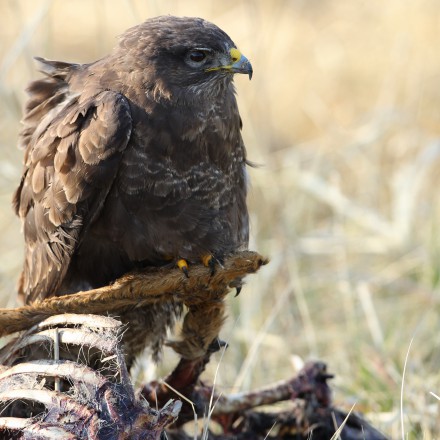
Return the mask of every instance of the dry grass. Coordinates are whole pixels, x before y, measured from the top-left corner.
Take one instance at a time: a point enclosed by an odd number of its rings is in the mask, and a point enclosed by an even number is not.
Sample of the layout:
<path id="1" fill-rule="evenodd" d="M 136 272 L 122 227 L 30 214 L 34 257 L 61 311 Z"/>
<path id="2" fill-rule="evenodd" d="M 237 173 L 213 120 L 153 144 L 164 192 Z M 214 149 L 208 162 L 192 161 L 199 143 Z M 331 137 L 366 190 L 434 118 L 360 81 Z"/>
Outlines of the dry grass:
<path id="1" fill-rule="evenodd" d="M 36 75 L 31 62 L 31 55 L 74 61 L 90 61 L 108 52 L 117 34 L 147 17 L 166 13 L 203 16 L 226 30 L 253 63 L 255 75 L 250 84 L 244 76 L 236 79 L 249 157 L 264 166 L 251 172 L 252 247 L 271 257 L 273 262 L 252 279 L 238 299 L 229 300 L 230 318 L 222 336 L 233 343 L 223 358 L 217 381 L 223 388 L 246 388 L 290 375 L 295 358 L 321 357 L 337 375 L 335 400 L 349 408 L 353 402 L 393 438 L 400 437 L 400 391 L 403 367 L 410 340 L 414 338 L 406 367 L 403 401 L 405 433 L 409 439 L 435 439 L 440 431 L 439 401 L 429 392 L 440 393 L 439 271 L 440 265 L 440 200 L 438 195 L 440 156 L 440 7 L 436 0 L 304 1 L 179 1 L 1 0 L 0 5 L 0 206 L 0 278 L 3 305 L 13 303 L 15 280 L 21 264 L 22 252 L 19 225 L 10 208 L 11 193 L 19 178 L 21 154 L 14 148 L 25 84 Z"/>

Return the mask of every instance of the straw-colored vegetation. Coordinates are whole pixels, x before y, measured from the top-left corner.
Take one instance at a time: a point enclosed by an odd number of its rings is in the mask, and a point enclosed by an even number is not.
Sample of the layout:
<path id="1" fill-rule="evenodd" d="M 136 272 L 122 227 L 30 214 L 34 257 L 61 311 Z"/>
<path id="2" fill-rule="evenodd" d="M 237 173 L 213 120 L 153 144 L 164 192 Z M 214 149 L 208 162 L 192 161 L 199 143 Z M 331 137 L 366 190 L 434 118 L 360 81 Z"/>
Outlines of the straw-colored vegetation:
<path id="1" fill-rule="evenodd" d="M 299 358 L 320 357 L 335 374 L 336 404 L 365 412 L 373 423 L 394 438 L 401 437 L 400 409 L 403 366 L 411 339 L 402 400 L 405 435 L 412 439 L 438 439 L 440 402 L 430 392 L 440 394 L 439 270 L 440 266 L 440 175 L 440 4 L 435 0 L 406 0 L 222 1 L 0 0 L 0 284 L 2 305 L 14 305 L 14 285 L 22 261 L 22 239 L 10 206 L 11 195 L 20 175 L 21 153 L 15 148 L 25 84 L 36 75 L 31 56 L 82 62 L 92 61 L 108 52 L 120 32 L 148 17 L 161 14 L 196 15 L 211 20 L 228 32 L 254 66 L 254 78 L 250 83 L 244 75 L 236 80 L 249 158 L 263 166 L 251 170 L 250 206 L 252 227 L 251 247 L 270 257 L 272 262 L 253 277 L 237 299 L 229 298 L 230 318 L 221 335 L 231 343 L 220 364 L 217 381 L 225 390 L 244 389 L 290 376 Z M 208 377 L 213 377 L 216 366 L 214 361 Z"/>

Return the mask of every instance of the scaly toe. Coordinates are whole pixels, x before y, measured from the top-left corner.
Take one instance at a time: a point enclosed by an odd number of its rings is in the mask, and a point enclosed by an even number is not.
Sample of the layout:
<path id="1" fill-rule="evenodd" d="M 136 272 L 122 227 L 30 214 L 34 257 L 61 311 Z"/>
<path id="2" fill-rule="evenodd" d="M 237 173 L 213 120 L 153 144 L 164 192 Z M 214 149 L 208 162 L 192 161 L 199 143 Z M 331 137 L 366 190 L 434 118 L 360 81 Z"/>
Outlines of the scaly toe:
<path id="1" fill-rule="evenodd" d="M 189 278 L 188 264 L 186 260 L 184 259 L 179 259 L 176 264 L 177 264 L 178 268 L 182 271 L 187 278 Z"/>
<path id="2" fill-rule="evenodd" d="M 216 267 L 216 260 L 213 255 L 210 254 L 206 254 L 201 257 L 202 262 L 204 266 L 210 268 L 210 273 L 212 277 L 215 273 Z"/>

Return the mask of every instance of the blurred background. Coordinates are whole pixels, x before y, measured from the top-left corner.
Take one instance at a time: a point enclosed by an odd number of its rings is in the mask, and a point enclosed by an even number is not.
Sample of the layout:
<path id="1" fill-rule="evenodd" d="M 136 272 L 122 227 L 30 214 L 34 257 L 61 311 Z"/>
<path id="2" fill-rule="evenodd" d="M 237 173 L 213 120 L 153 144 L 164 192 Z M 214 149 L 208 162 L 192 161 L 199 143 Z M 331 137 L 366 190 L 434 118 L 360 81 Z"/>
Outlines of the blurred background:
<path id="1" fill-rule="evenodd" d="M 250 170 L 252 185 L 249 198 L 251 217 L 251 248 L 271 258 L 271 263 L 250 279 L 238 298 L 228 298 L 229 318 L 221 336 L 231 344 L 223 357 L 218 356 L 204 376 L 211 381 L 218 366 L 217 382 L 224 392 L 245 390 L 291 377 L 303 360 L 320 358 L 334 375 L 335 402 L 339 406 L 364 412 L 372 423 L 394 438 L 402 436 L 399 408 L 403 406 L 405 439 L 435 439 L 439 432 L 440 361 L 440 233 L 440 3 L 436 0 L 286 0 L 164 1 L 142 0 L 0 0 L 0 306 L 15 306 L 15 283 L 22 264 L 23 244 L 19 223 L 11 211 L 11 197 L 20 177 L 22 153 L 15 148 L 26 84 L 40 75 L 34 69 L 32 56 L 87 63 L 107 54 L 123 31 L 151 16 L 163 14 L 198 16 L 214 22 L 227 32 L 253 64 L 255 74 L 251 82 L 244 76 L 236 76 L 239 105 L 244 125 L 243 134 L 250 159 L 261 166 Z M 157 375 L 169 370 L 173 356 L 167 352 Z M 152 368 L 141 362 L 137 375 L 142 381 Z"/>

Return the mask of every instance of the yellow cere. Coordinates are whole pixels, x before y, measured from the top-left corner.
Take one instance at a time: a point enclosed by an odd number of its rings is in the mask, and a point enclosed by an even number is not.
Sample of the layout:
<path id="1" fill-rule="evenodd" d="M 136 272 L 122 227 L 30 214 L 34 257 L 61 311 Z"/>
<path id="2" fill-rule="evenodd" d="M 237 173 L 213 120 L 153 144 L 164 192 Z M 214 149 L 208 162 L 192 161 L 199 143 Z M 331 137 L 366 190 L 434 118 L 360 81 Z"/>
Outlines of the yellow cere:
<path id="1" fill-rule="evenodd" d="M 240 60 L 242 56 L 241 52 L 236 48 L 231 48 L 229 52 L 231 57 L 231 64 L 229 65 L 224 65 L 213 67 L 212 67 L 205 69 L 206 72 L 213 71 L 221 70 L 221 69 L 225 70 L 229 70 L 232 69 L 234 63 L 235 63 Z"/>
<path id="2" fill-rule="evenodd" d="M 230 48 L 230 53 L 232 60 L 233 63 L 237 62 L 242 56 L 241 52 L 237 49 L 236 48 L 232 48 L 231 50 Z"/>

